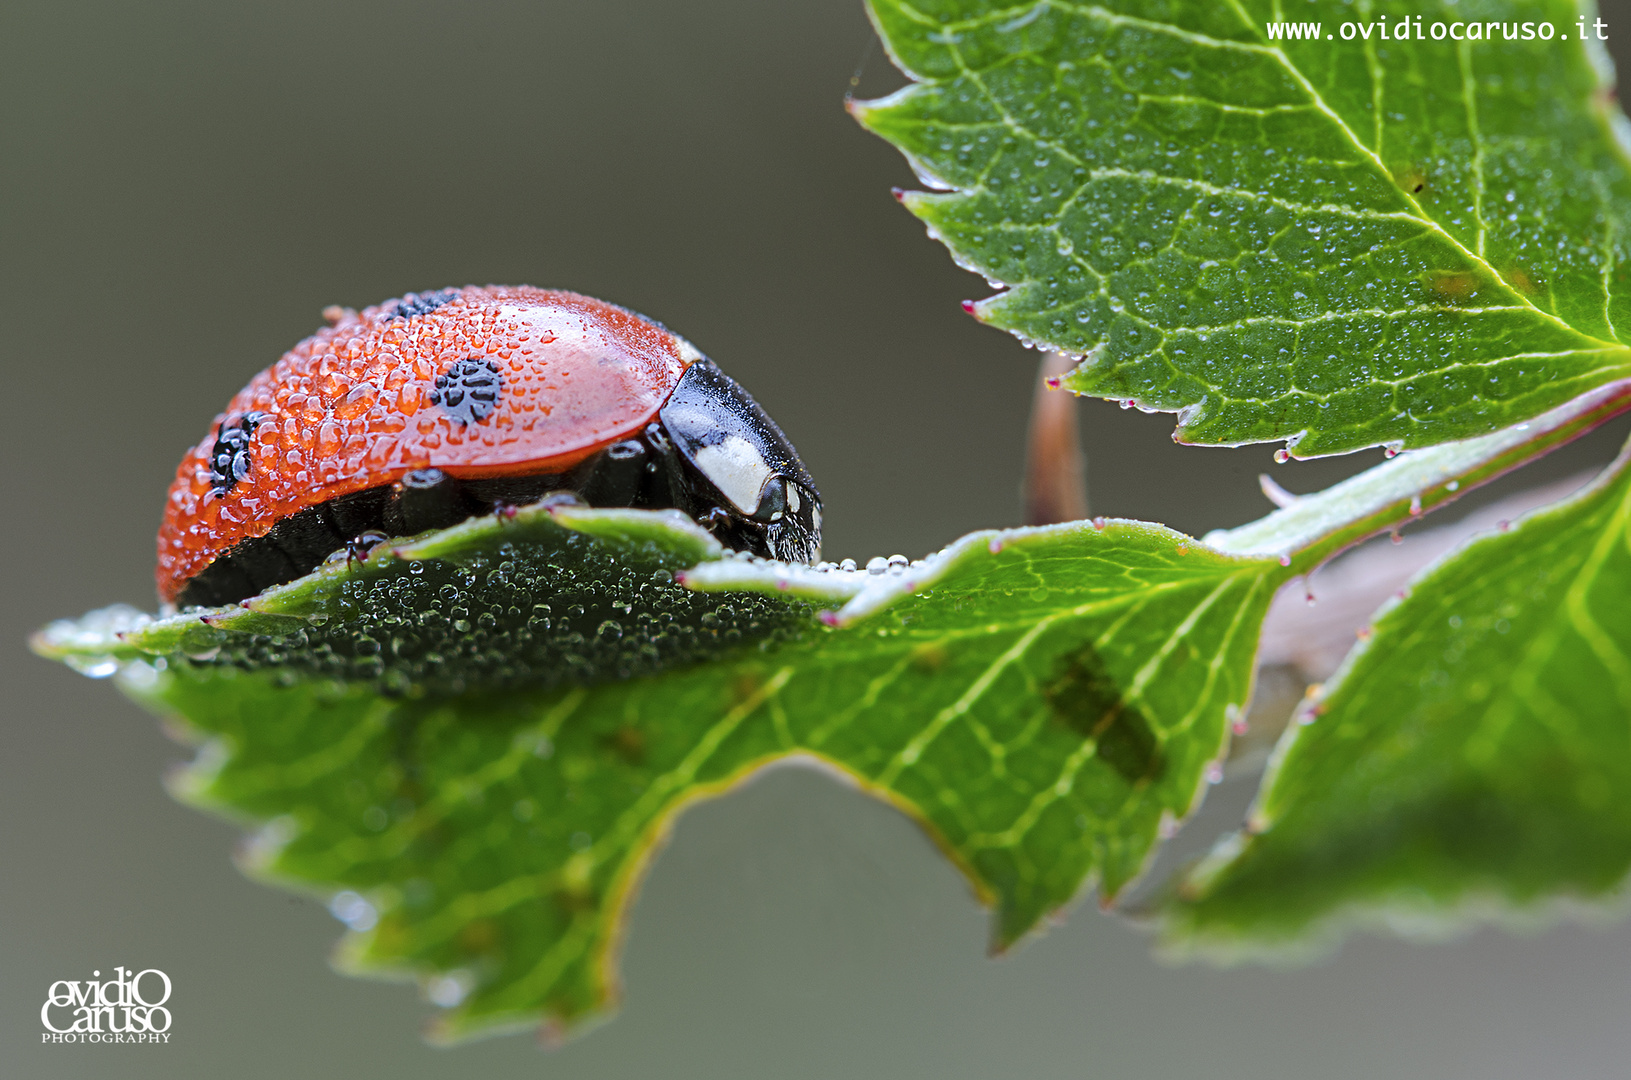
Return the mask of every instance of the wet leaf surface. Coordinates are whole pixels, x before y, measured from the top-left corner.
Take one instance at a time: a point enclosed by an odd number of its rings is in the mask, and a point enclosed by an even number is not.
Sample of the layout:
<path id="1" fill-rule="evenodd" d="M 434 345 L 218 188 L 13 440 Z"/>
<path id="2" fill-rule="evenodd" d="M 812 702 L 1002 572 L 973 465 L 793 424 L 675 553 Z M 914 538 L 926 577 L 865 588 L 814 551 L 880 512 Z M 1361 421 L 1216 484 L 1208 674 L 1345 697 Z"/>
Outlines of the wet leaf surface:
<path id="1" fill-rule="evenodd" d="M 1233 3 L 1205 0 L 1002 3 L 991 0 L 869 0 L 892 58 L 915 82 L 892 97 L 852 107 L 859 121 L 900 148 L 934 191 L 902 197 L 959 262 L 1005 290 L 975 305 L 978 318 L 1035 343 L 1087 358 L 1064 383 L 1076 391 L 1178 413 L 1181 440 L 1225 444 L 1286 439 L 1302 457 L 1384 444 L 1414 447 L 1477 435 L 1519 422 L 1626 373 L 1631 362 L 1622 327 L 1631 327 L 1631 187 L 1604 55 L 1573 40 L 1400 41 L 1340 37 L 1344 21 L 1460 20 L 1546 21 L 1575 38 L 1577 10 L 1565 2 L 1452 4 Z M 1270 40 L 1268 23 L 1283 18 L 1320 26 L 1313 40 Z"/>

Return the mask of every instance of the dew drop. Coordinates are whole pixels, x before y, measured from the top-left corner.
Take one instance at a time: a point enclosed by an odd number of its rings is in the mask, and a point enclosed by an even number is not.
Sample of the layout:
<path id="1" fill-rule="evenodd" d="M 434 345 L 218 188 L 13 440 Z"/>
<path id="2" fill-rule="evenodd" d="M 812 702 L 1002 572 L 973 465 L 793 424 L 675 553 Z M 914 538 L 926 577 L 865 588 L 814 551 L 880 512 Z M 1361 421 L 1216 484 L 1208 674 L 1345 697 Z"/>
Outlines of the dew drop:
<path id="1" fill-rule="evenodd" d="M 335 894 L 328 905 L 330 913 L 354 932 L 365 932 L 373 928 L 378 922 L 378 913 L 372 904 L 358 893 L 350 890 L 346 890 Z"/>
<path id="2" fill-rule="evenodd" d="M 108 656 L 85 657 L 77 656 L 67 656 L 64 661 L 70 668 L 88 677 L 96 679 L 108 678 L 119 670 L 119 662 L 115 658 Z"/>
<path id="3" fill-rule="evenodd" d="M 466 997 L 473 984 L 473 980 L 468 973 L 460 971 L 441 976 L 431 981 L 426 990 L 427 997 L 433 1004 L 445 1008 L 453 1008 L 460 1004 Z"/>

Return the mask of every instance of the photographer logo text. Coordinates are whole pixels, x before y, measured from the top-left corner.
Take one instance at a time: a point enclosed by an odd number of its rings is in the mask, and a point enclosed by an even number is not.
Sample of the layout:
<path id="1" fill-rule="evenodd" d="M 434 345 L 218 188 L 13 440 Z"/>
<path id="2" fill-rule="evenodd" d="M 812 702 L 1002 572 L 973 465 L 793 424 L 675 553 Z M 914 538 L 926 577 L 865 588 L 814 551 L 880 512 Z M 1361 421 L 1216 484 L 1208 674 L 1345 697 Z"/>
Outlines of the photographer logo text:
<path id="1" fill-rule="evenodd" d="M 131 975 L 123 966 L 114 969 L 116 978 L 101 982 L 101 971 L 93 971 L 93 979 L 81 981 L 60 980 L 51 984 L 40 1014 L 44 1029 L 42 1043 L 169 1043 L 172 1017 L 165 1005 L 172 993 L 171 979 L 163 972 L 152 968 Z"/>

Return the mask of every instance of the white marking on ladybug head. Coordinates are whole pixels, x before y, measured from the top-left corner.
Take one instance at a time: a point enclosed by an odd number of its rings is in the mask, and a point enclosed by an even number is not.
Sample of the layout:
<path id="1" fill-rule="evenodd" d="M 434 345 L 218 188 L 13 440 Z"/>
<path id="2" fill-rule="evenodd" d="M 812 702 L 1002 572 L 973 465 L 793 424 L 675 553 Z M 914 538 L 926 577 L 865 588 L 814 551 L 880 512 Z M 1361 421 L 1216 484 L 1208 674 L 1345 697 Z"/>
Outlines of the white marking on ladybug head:
<path id="1" fill-rule="evenodd" d="M 801 504 L 798 488 L 796 484 L 788 484 L 786 488 L 788 508 L 791 512 L 796 513 L 800 510 Z"/>
<path id="2" fill-rule="evenodd" d="M 753 444 L 737 435 L 727 435 L 720 443 L 699 447 L 694 454 L 695 465 L 743 515 L 751 515 L 758 506 L 760 491 L 773 472 Z"/>

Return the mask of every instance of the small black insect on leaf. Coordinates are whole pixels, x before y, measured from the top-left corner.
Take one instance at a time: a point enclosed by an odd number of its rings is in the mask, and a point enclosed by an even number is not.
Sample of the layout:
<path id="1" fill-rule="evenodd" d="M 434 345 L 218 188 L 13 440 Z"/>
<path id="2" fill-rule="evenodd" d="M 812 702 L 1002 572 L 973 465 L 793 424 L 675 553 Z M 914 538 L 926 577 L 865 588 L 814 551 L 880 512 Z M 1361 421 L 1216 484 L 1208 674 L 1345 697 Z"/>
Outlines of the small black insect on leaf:
<path id="1" fill-rule="evenodd" d="M 490 358 L 468 357 L 456 361 L 435 379 L 434 387 L 428 397 L 431 404 L 438 405 L 454 420 L 466 426 L 482 421 L 493 411 L 502 388 L 501 368 Z"/>
<path id="2" fill-rule="evenodd" d="M 250 412 L 222 423 L 218 429 L 217 438 L 209 458 L 214 491 L 218 494 L 225 494 L 239 482 L 248 478 L 251 466 L 249 447 L 255 430 L 265 417 L 261 412 Z"/>
<path id="3" fill-rule="evenodd" d="M 1396 168 L 1394 174 L 1395 181 L 1401 189 L 1410 194 L 1418 194 L 1424 190 L 1427 185 L 1427 177 L 1421 168 L 1413 164 L 1408 164 Z"/>
<path id="4" fill-rule="evenodd" d="M 402 319 L 409 319 L 429 313 L 446 304 L 459 295 L 459 290 L 450 288 L 422 293 L 409 293 L 396 302 L 396 306 L 387 320 Z"/>

